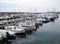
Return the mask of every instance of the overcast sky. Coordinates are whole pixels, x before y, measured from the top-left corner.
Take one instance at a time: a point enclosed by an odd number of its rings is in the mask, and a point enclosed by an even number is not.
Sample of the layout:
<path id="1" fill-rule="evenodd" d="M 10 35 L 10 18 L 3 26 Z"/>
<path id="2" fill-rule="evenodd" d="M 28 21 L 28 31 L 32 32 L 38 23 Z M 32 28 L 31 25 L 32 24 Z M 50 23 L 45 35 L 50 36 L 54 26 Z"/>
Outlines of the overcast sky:
<path id="1" fill-rule="evenodd" d="M 60 0 L 0 0 L 0 10 L 1 12 L 4 11 L 5 12 L 12 11 L 10 12 L 15 11 L 15 12 L 18 11 L 24 11 L 29 12 L 27 11 L 32 12 L 40 12 L 53 11 L 60 11 Z"/>

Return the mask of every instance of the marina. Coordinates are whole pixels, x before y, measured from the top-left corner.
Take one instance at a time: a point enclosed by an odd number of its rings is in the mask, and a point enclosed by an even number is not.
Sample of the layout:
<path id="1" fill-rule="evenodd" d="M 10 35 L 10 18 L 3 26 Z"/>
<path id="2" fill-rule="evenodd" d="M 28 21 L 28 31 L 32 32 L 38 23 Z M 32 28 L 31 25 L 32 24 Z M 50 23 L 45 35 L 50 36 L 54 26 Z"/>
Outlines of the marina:
<path id="1" fill-rule="evenodd" d="M 0 0 L 0 44 L 60 44 L 60 0 Z"/>
<path id="2" fill-rule="evenodd" d="M 56 13 L 55 12 L 52 13 L 52 12 L 46 13 L 46 16 L 44 12 L 43 15 L 37 14 L 37 16 L 36 15 L 32 15 L 30 12 L 29 14 L 31 14 L 31 16 L 30 15 L 25 15 L 23 14 L 23 15 L 18 15 L 14 13 L 13 14 L 7 16 L 5 16 L 5 14 L 4 14 L 4 17 L 2 16 L 0 17 L 0 31 L 1 33 L 0 33 L 1 35 L 0 35 L 0 41 L 2 41 L 5 44 L 5 42 L 9 44 L 8 42 L 9 40 L 14 39 L 11 44 L 19 44 L 19 42 L 18 41 L 20 41 L 21 42 L 21 40 L 18 40 L 22 38 L 23 41 L 22 42 L 25 41 L 24 38 L 27 39 L 29 41 L 27 38 L 27 36 L 29 38 L 30 35 L 32 38 L 31 41 L 35 35 L 34 34 L 37 34 L 36 36 L 37 36 L 37 40 L 39 38 L 40 35 L 38 35 L 38 33 L 41 34 L 41 33 L 45 33 L 46 30 L 48 32 L 48 34 L 51 34 L 49 33 L 51 31 L 52 32 L 53 31 L 55 33 L 55 31 L 53 30 L 53 27 L 50 27 L 53 26 L 53 24 L 49 24 L 49 23 L 55 23 L 60 17 L 58 17 L 59 15 Z M 47 25 L 46 26 L 44 26 L 46 22 Z M 46 27 L 48 29 L 44 30 L 45 28 Z M 4 38 L 5 38 L 5 40 L 7 40 L 7 41 L 4 41 Z M 47 27 L 46 26 L 49 26 L 49 28 Z M 38 15 L 40 15 L 38 18 Z M 16 43 L 13 42 L 16 41 Z M 36 42 L 36 44 L 39 44 Z M 25 43 L 22 43 L 22 44 L 25 44 Z M 29 43 L 27 42 L 26 44 Z M 34 43 L 31 42 L 32 44 Z M 36 14 L 35 12 L 34 14 Z M 51 14 L 53 14 L 51 15 Z M 50 25 L 52 25 L 50 26 Z M 54 28 L 55 29 L 55 27 Z M 40 29 L 41 28 L 41 30 Z M 52 28 L 50 29 L 50 28 Z M 45 36 L 43 35 L 43 36 Z M 4 36 L 2 37 L 2 36 Z M 3 44 L 1 43 L 1 44 Z M 17 15 L 17 16 L 16 15 Z M 32 17 L 31 16 L 32 16 Z M 52 29 L 52 30 L 51 30 Z M 56 32 L 57 33 L 57 32 Z M 29 36 L 28 36 L 29 35 Z M 41 35 L 42 36 L 42 35 Z M 20 38 L 19 38 L 20 37 Z M 14 39 L 15 38 L 15 39 Z M 19 38 L 19 39 L 18 38 Z M 35 38 L 36 39 L 36 38 Z M 40 38 L 41 39 L 41 38 Z M 4 42 L 3 41 L 4 41 Z M 42 41 L 43 42 L 43 41 Z M 17 42 L 18 42 L 18 43 Z"/>

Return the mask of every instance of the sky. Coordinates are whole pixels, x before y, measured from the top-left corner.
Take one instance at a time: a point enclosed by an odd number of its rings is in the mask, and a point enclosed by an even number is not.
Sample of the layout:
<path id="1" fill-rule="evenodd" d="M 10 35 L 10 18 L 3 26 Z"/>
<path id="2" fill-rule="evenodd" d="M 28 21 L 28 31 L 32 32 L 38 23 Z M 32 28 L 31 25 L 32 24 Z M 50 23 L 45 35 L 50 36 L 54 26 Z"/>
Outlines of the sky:
<path id="1" fill-rule="evenodd" d="M 54 11 L 60 12 L 60 0 L 0 0 L 0 12 L 41 12 Z"/>

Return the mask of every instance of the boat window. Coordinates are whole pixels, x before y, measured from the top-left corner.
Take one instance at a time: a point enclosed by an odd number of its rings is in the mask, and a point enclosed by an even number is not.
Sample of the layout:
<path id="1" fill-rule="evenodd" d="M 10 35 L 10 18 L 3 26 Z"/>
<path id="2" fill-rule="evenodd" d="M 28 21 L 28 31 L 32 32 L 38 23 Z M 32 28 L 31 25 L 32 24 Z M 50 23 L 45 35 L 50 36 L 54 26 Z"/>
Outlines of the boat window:
<path id="1" fill-rule="evenodd" d="M 21 26 L 24 27 L 29 27 L 27 26 Z"/>
<path id="2" fill-rule="evenodd" d="M 32 23 L 30 22 L 26 22 L 26 24 L 30 25 Z"/>
<path id="3" fill-rule="evenodd" d="M 11 29 L 13 28 L 8 28 Z"/>

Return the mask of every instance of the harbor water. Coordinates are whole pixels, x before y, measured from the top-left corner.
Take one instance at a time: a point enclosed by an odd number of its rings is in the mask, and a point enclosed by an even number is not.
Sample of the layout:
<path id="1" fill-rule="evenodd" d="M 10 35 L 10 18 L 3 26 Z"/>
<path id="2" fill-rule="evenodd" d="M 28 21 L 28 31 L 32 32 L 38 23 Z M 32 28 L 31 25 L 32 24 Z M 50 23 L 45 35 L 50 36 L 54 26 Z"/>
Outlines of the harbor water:
<path id="1" fill-rule="evenodd" d="M 16 40 L 13 40 L 11 44 L 60 44 L 60 17 L 58 18 L 53 21 L 46 23 L 45 22 L 42 26 L 38 26 L 40 27 L 35 31 L 31 32 L 25 36 L 27 37 L 25 39 L 24 37 L 22 38 L 21 36 L 17 36 Z"/>

